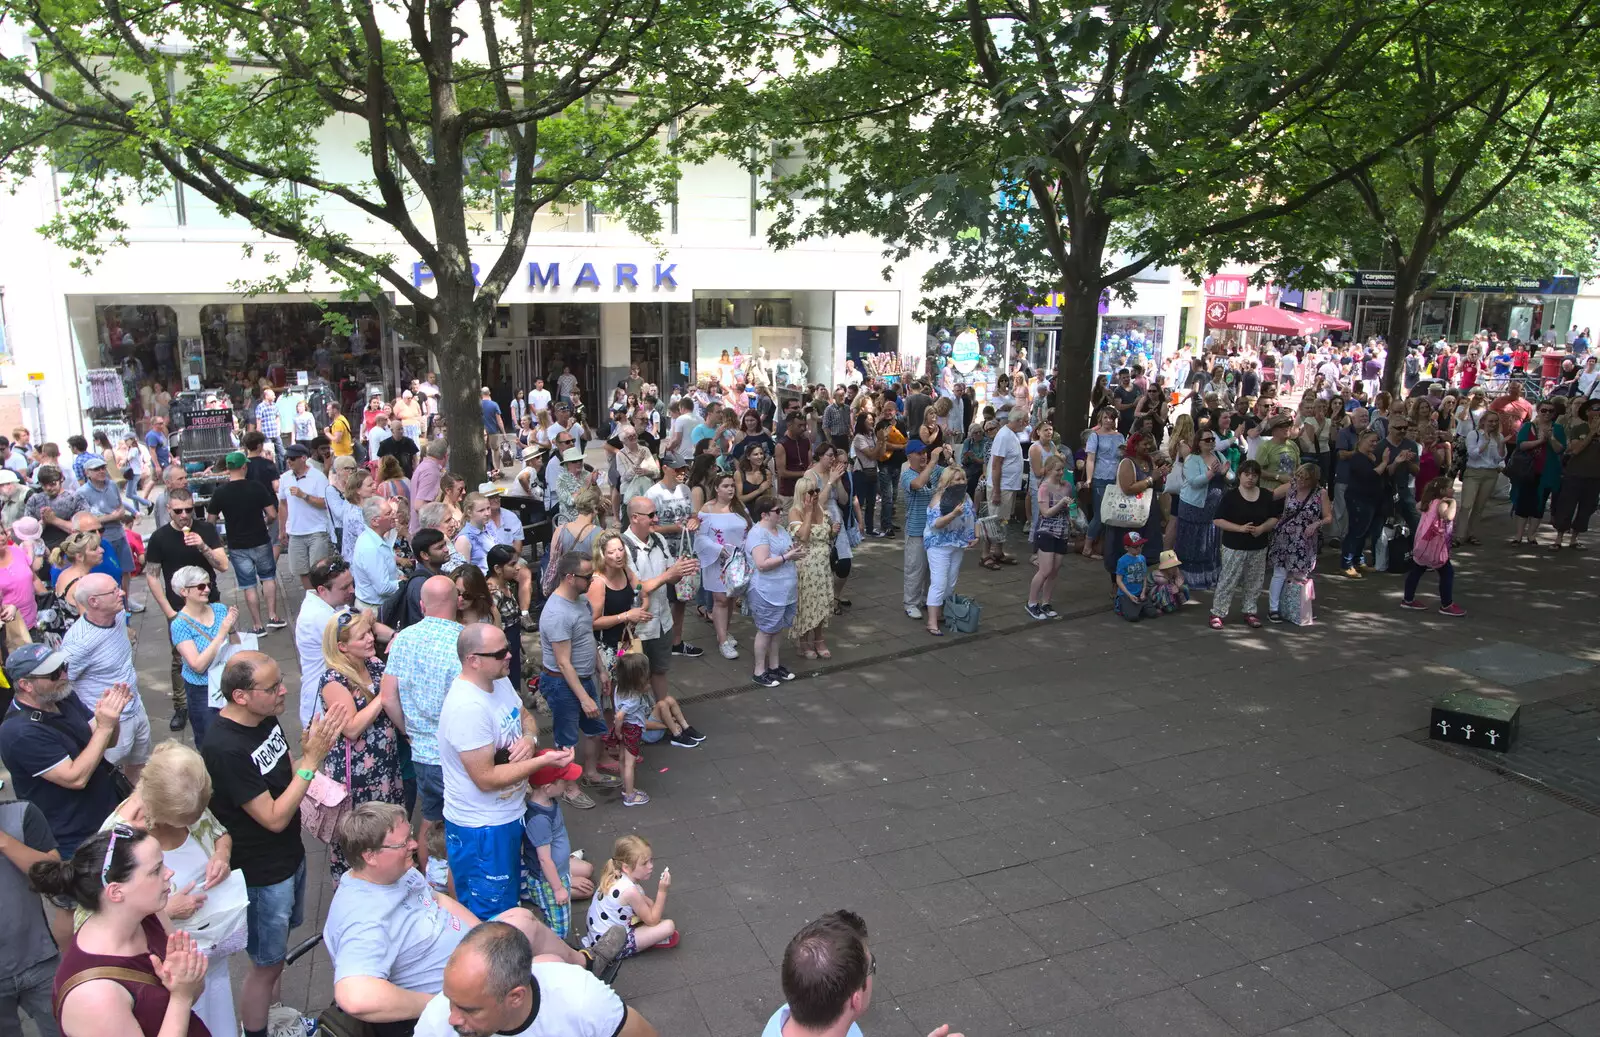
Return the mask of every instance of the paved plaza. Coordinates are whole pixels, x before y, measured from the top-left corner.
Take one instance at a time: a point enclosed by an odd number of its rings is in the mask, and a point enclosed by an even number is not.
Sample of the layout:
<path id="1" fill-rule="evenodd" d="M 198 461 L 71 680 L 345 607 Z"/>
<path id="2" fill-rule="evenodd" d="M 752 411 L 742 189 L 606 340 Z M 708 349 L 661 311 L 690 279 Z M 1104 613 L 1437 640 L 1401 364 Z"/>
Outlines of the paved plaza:
<path id="1" fill-rule="evenodd" d="M 653 802 L 629 811 L 608 794 L 593 812 L 567 811 L 574 842 L 598 862 L 622 832 L 643 833 L 674 877 L 667 909 L 683 933 L 681 946 L 626 962 L 616 988 L 667 1037 L 755 1035 L 781 999 L 778 967 L 786 941 L 806 919 L 845 906 L 867 918 L 878 968 L 867 1037 L 921 1036 L 944 1021 L 971 1037 L 1011 1033 L 1111 1037 L 1295 1034 L 1316 1037 L 1600 1035 L 1600 816 L 1511 775 L 1521 754 L 1579 797 L 1596 787 L 1597 590 L 1588 557 L 1485 546 L 1457 556 L 1464 621 L 1398 609 L 1400 577 L 1319 578 L 1315 627 L 1208 630 L 1202 605 L 1134 626 L 1104 611 L 1101 565 L 1070 558 L 1056 603 L 1065 620 L 1035 624 L 1022 612 L 1027 565 L 991 574 L 970 564 L 960 584 L 986 606 L 980 635 L 936 640 L 899 611 L 898 543 L 868 542 L 847 591 L 855 605 L 829 633 L 835 657 L 822 672 L 772 691 L 749 686 L 744 660 L 675 660 L 674 689 L 708 740 L 697 749 L 650 748 L 639 780 Z M 1474 763 L 1420 742 L 1431 698 L 1457 688 L 1485 689 L 1529 703 L 1521 747 L 1509 758 Z M 330 961 L 319 947 L 285 973 L 284 1001 L 314 1009 L 331 999 Z M 167 660 L 158 612 L 139 616 L 141 673 L 151 688 L 164 686 Z M 315 854 L 309 923 L 294 938 L 311 936 L 331 893 L 322 854 Z M 267 639 L 295 687 L 292 646 L 285 632 Z M 709 629 L 691 617 L 690 638 L 712 648 Z M 160 731 L 170 707 L 145 693 Z"/>

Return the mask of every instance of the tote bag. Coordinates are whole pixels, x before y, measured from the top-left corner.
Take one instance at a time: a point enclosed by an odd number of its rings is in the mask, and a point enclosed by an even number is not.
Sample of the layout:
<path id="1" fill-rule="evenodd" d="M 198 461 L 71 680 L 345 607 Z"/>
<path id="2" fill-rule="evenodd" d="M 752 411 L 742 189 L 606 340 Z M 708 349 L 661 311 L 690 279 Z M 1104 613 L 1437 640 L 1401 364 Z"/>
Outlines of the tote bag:
<path id="1" fill-rule="evenodd" d="M 1100 517 L 1102 524 L 1120 528 L 1142 528 L 1148 520 L 1154 496 L 1153 488 L 1149 488 L 1136 495 L 1130 495 L 1121 490 L 1118 482 L 1114 480 L 1106 486 L 1103 494 Z"/>
<path id="2" fill-rule="evenodd" d="M 1449 559 L 1450 535 L 1450 524 L 1439 521 L 1436 502 L 1421 517 L 1413 546 L 1412 561 L 1427 569 L 1440 569 Z"/>
<path id="3" fill-rule="evenodd" d="M 701 573 L 697 570 L 685 576 L 677 583 L 672 585 L 672 593 L 675 601 L 689 603 L 695 601 L 698 596 L 701 585 Z M 680 533 L 676 557 L 681 558 L 689 557 L 693 553 L 690 535 L 686 530 Z"/>

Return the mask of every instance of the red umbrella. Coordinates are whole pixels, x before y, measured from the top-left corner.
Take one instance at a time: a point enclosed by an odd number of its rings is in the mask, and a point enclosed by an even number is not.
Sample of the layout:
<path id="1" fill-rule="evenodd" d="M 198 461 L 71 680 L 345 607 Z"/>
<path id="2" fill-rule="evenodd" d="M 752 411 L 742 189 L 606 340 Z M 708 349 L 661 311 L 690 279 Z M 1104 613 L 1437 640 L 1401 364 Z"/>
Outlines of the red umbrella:
<path id="1" fill-rule="evenodd" d="M 1322 325 L 1313 315 L 1298 313 L 1267 305 L 1256 305 L 1229 313 L 1222 323 L 1223 327 L 1239 330 L 1259 332 L 1278 335 L 1304 335 L 1316 333 Z"/>
<path id="2" fill-rule="evenodd" d="M 1349 330 L 1352 326 L 1350 322 L 1330 315 L 1307 313 L 1302 315 L 1312 319 L 1324 330 Z"/>

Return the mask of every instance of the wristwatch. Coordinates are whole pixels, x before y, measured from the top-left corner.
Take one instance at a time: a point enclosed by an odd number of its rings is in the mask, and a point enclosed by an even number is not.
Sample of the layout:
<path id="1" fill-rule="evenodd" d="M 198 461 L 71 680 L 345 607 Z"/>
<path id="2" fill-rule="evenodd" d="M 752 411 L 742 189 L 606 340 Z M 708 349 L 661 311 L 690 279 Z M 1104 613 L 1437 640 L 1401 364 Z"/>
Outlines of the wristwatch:
<path id="1" fill-rule="evenodd" d="M 316 772 L 308 768 L 298 768 L 295 772 L 297 776 L 309 782 L 314 779 Z"/>

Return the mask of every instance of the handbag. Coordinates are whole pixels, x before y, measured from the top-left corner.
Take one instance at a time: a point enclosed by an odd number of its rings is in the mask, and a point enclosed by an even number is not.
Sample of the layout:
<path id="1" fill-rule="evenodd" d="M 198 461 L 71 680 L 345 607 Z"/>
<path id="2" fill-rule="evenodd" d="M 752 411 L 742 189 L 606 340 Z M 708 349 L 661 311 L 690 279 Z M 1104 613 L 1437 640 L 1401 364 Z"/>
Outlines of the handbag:
<path id="1" fill-rule="evenodd" d="M 1512 483 L 1531 481 L 1541 474 L 1542 458 L 1534 455 L 1542 453 L 1542 449 L 1538 451 L 1523 450 L 1513 444 L 1504 466 L 1505 474 Z"/>
<path id="2" fill-rule="evenodd" d="M 701 574 L 697 568 L 695 571 L 686 575 L 671 587 L 675 601 L 686 603 L 694 602 L 697 598 L 701 587 Z M 680 532 L 676 558 L 688 557 L 692 554 L 689 533 L 685 530 Z"/>
<path id="3" fill-rule="evenodd" d="M 1315 593 L 1313 580 L 1309 577 L 1289 579 L 1283 599 L 1281 614 L 1286 621 L 1297 626 L 1309 626 L 1313 624 L 1314 604 Z"/>
<path id="4" fill-rule="evenodd" d="M 644 655 L 642 640 L 637 634 L 633 624 L 628 624 L 620 638 L 616 654 L 619 658 L 626 655 Z"/>
<path id="5" fill-rule="evenodd" d="M 1118 482 L 1114 480 L 1105 487 L 1102 499 L 1100 518 L 1103 525 L 1121 528 L 1141 529 L 1148 521 L 1154 496 L 1153 486 L 1136 495 L 1130 495 L 1121 490 Z"/>
<path id="6" fill-rule="evenodd" d="M 947 599 L 943 607 L 943 624 L 953 633 L 974 633 L 978 631 L 981 619 L 982 607 L 971 597 L 959 594 L 952 594 Z"/>
<path id="7" fill-rule="evenodd" d="M 747 552 L 742 549 L 724 546 L 722 550 L 723 557 L 721 575 L 728 595 L 742 595 L 748 588 L 751 581 L 752 569 Z"/>
<path id="8" fill-rule="evenodd" d="M 312 779 L 301 803 L 301 829 L 319 841 L 331 846 L 335 843 L 338 824 L 351 809 L 351 752 L 349 740 L 345 738 L 345 783 L 342 785 L 319 770 Z M 319 695 L 317 710 L 322 707 Z"/>

